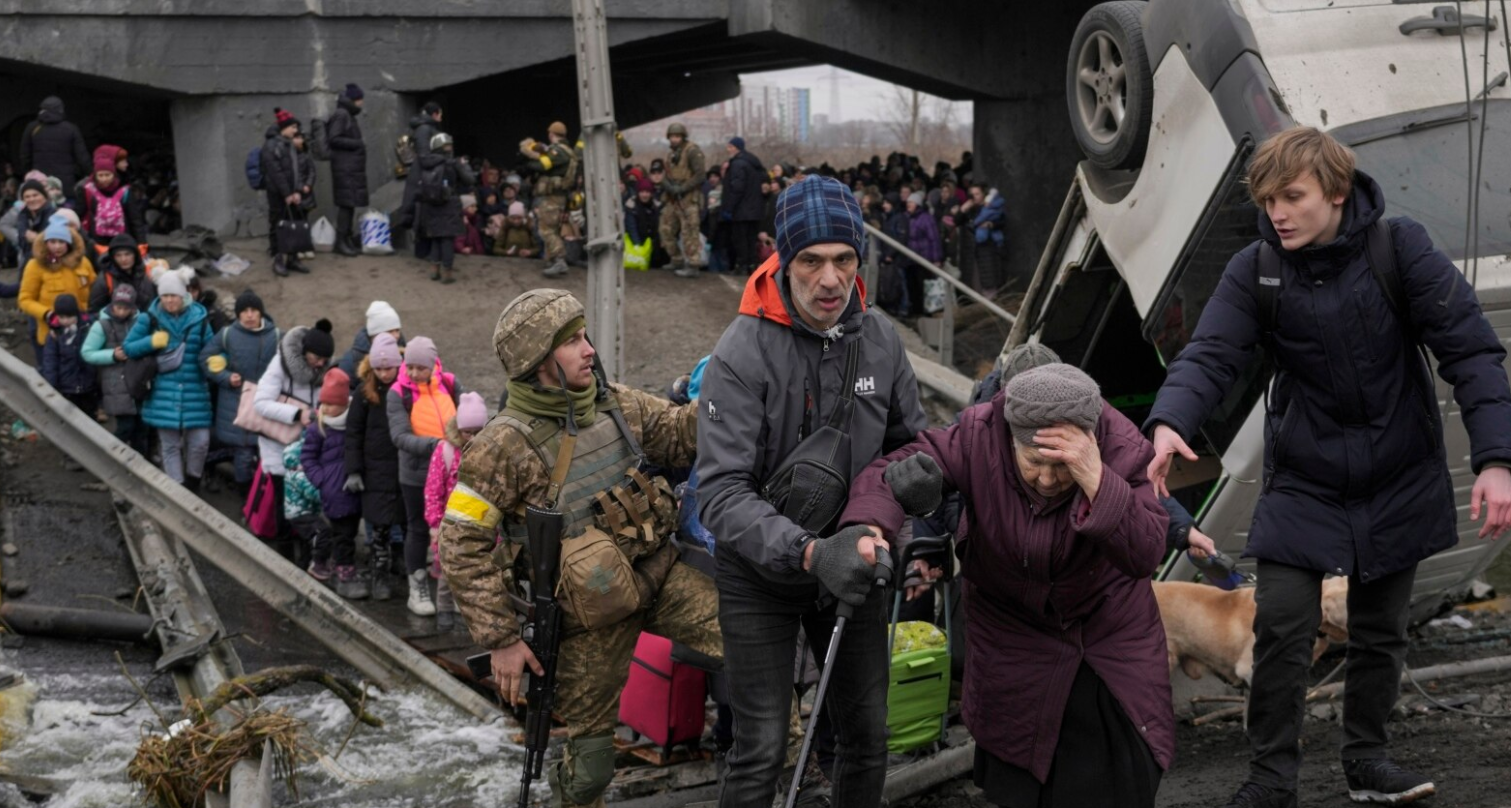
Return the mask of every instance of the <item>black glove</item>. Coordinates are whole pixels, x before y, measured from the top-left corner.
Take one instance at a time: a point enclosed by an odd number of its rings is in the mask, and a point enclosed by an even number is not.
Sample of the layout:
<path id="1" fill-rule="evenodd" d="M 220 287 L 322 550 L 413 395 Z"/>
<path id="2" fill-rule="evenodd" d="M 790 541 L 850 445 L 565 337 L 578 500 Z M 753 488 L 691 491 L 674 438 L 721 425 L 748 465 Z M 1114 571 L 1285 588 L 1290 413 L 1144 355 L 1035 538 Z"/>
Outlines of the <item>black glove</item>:
<path id="1" fill-rule="evenodd" d="M 891 488 L 894 497 L 908 515 L 922 518 L 931 514 L 941 505 L 943 488 L 942 472 L 933 457 L 920 452 L 890 464 L 884 472 L 884 479 Z"/>
<path id="2" fill-rule="evenodd" d="M 857 525 L 845 529 L 829 537 L 816 540 L 813 545 L 809 571 L 840 601 L 857 607 L 863 604 L 874 583 L 875 573 L 873 565 L 865 561 L 856 548 L 857 541 L 862 537 L 872 535 L 866 526 Z"/>

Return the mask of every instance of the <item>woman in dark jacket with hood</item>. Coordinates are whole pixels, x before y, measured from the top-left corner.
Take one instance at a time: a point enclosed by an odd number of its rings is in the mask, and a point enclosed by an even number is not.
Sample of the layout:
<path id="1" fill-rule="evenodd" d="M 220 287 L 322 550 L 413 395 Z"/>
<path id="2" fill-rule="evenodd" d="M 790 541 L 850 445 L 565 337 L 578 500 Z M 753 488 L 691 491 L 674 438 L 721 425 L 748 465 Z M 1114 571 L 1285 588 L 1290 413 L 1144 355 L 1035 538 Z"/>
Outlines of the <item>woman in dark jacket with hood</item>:
<path id="1" fill-rule="evenodd" d="M 148 276 L 143 258 L 132 235 L 121 233 L 110 240 L 107 251 L 99 258 L 96 278 L 89 295 L 89 309 L 94 312 L 100 312 L 111 303 L 114 289 L 122 285 L 130 285 L 136 292 L 136 305 L 138 310 L 146 310 L 157 297 L 156 285 Z"/>
<path id="2" fill-rule="evenodd" d="M 965 588 L 967 650 L 962 712 L 977 744 L 976 781 L 988 801 L 1009 807 L 1112 805 L 1152 808 L 1161 774 L 1173 760 L 1175 738 L 1165 635 L 1149 578 L 1164 557 L 1167 517 L 1144 473 L 1153 450 L 1134 424 L 1102 401 L 1096 382 L 1072 365 L 1050 364 L 1018 374 L 993 401 L 966 409 L 953 427 L 922 431 L 913 443 L 869 465 L 854 482 L 842 526 L 875 526 L 890 540 L 906 518 L 900 499 L 916 511 L 937 505 L 942 487 L 960 491 L 968 508 L 959 553 Z"/>
<path id="3" fill-rule="evenodd" d="M 419 174 L 416 223 L 418 237 L 429 240 L 430 245 L 427 254 L 433 265 L 431 279 L 449 284 L 454 282 L 452 267 L 454 256 L 454 239 L 465 232 L 460 196 L 464 189 L 471 187 L 477 180 L 470 168 L 453 156 L 453 144 L 450 135 L 442 133 L 433 136 L 430 153 L 418 158 Z"/>
<path id="4" fill-rule="evenodd" d="M 232 450 L 234 478 L 244 492 L 253 481 L 260 454 L 257 434 L 246 431 L 234 424 L 245 383 L 257 384 L 277 354 L 281 334 L 272 318 L 264 313 L 262 300 L 250 289 L 242 292 L 235 300 L 236 320 L 218 331 L 203 353 L 201 361 L 206 375 L 216 392 L 214 436 L 220 444 Z"/>
<path id="5" fill-rule="evenodd" d="M 390 538 L 394 527 L 407 523 L 399 483 L 399 451 L 391 437 L 386 405 L 387 392 L 397 379 L 403 360 L 397 341 L 389 333 L 381 333 L 374 339 L 371 352 L 359 364 L 359 385 L 352 398 L 347 425 L 348 433 L 345 445 L 345 490 L 361 494 L 363 516 L 376 539 L 373 545 L 371 598 L 384 601 L 392 596 L 390 563 L 396 558 Z"/>
<path id="6" fill-rule="evenodd" d="M 63 188 L 72 191 L 77 181 L 88 175 L 91 162 L 84 138 L 78 127 L 66 119 L 63 100 L 55 96 L 49 96 L 42 101 L 40 111 L 35 122 L 28 125 L 23 134 L 20 149 L 21 171 L 37 170 L 59 179 Z"/>
<path id="7" fill-rule="evenodd" d="M 338 109 L 329 117 L 327 128 L 334 202 L 337 207 L 336 240 L 335 250 L 342 255 L 353 256 L 361 253 L 359 242 L 353 232 L 353 209 L 369 205 L 366 170 L 367 157 L 365 143 L 357 117 L 362 112 L 364 93 L 357 84 L 348 84 L 337 100 Z"/>

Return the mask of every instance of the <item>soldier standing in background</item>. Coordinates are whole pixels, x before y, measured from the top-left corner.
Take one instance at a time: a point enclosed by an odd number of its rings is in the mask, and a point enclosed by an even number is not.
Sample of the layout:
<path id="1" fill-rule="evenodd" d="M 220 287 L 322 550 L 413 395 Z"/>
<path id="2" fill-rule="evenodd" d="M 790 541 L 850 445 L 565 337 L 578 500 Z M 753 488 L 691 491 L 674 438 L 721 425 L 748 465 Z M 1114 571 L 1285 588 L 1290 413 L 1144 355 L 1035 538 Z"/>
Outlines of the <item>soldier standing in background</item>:
<path id="1" fill-rule="evenodd" d="M 557 121 L 548 126 L 548 143 L 543 144 L 529 137 L 522 142 L 520 150 L 531 167 L 540 173 L 534 187 L 534 208 L 541 237 L 544 244 L 547 266 L 543 272 L 544 276 L 553 278 L 565 275 L 568 269 L 565 259 L 565 244 L 561 235 L 561 221 L 566 205 L 566 196 L 575 177 L 577 161 L 576 153 L 566 143 L 567 129 L 564 123 Z"/>
<path id="2" fill-rule="evenodd" d="M 687 130 L 681 122 L 668 125 L 667 133 L 670 149 L 666 162 L 666 177 L 662 185 L 664 204 L 659 225 L 662 244 L 672 259 L 672 266 L 677 277 L 695 278 L 703 266 L 700 236 L 702 204 L 701 184 L 705 174 L 705 159 L 701 149 L 687 138 Z"/>

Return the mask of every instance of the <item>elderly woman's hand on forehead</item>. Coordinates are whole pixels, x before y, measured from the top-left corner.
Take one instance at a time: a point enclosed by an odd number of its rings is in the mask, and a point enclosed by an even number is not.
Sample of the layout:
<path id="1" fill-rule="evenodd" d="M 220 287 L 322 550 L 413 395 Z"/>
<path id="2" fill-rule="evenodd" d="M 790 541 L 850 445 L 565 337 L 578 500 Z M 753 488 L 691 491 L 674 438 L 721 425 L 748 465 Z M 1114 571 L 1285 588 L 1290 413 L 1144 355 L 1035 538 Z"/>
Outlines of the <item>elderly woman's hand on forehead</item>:
<path id="1" fill-rule="evenodd" d="M 1100 449 L 1092 431 L 1068 424 L 1063 424 L 1040 429 L 1035 434 L 1034 443 L 1040 455 L 1047 460 L 1065 464 L 1073 479 L 1086 495 L 1088 501 L 1094 502 L 1099 488 L 1102 472 Z"/>

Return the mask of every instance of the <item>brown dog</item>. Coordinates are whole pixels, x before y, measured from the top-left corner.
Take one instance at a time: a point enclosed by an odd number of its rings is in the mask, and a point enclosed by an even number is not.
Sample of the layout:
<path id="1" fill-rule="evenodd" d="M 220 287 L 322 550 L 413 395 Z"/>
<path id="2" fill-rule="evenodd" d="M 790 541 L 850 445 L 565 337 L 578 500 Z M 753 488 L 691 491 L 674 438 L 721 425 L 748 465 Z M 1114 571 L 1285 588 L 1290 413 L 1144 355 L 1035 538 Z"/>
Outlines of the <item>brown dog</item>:
<path id="1" fill-rule="evenodd" d="M 1199 679 L 1210 670 L 1232 686 L 1250 685 L 1253 667 L 1255 597 L 1251 586 L 1228 592 L 1207 584 L 1175 582 L 1153 582 L 1166 634 L 1171 673 L 1178 666 L 1192 679 Z M 1323 617 L 1313 655 L 1314 662 L 1332 642 L 1347 641 L 1347 578 L 1331 578 L 1323 582 L 1321 603 Z"/>

